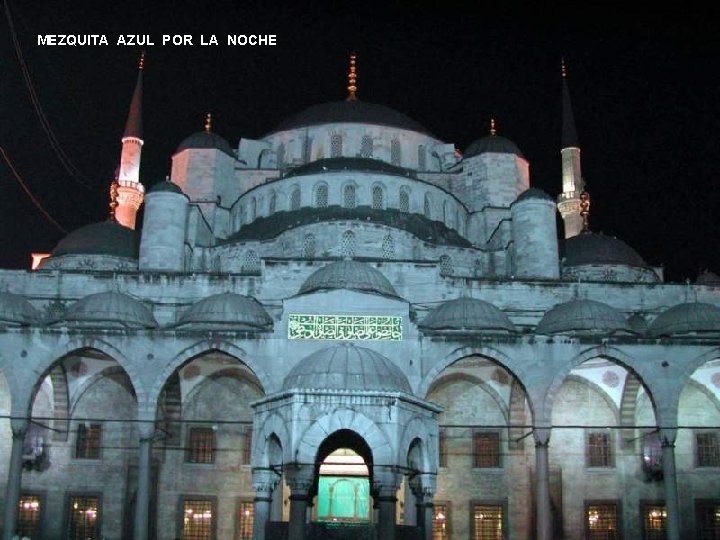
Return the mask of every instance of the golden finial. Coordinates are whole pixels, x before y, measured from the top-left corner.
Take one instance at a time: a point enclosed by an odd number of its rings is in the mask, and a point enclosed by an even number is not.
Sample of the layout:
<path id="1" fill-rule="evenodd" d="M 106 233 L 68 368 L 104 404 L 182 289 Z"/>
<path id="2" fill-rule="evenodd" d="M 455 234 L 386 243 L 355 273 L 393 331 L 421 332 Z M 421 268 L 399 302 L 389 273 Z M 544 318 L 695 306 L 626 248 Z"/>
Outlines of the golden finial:
<path id="1" fill-rule="evenodd" d="M 582 218 L 582 232 L 586 233 L 590 232 L 589 223 L 590 197 L 588 191 L 583 191 L 580 195 L 580 214 Z"/>
<path id="2" fill-rule="evenodd" d="M 496 124 L 495 119 L 491 117 L 490 120 L 490 134 L 491 136 L 495 136 L 496 134 Z"/>
<path id="3" fill-rule="evenodd" d="M 347 101 L 352 101 L 357 99 L 356 94 L 357 88 L 356 84 L 357 80 L 356 65 L 356 55 L 353 51 L 350 55 L 349 69 L 348 76 L 348 86 L 347 88 L 348 92 Z"/>
<path id="4" fill-rule="evenodd" d="M 564 57 L 561 57 L 561 74 L 563 78 L 566 78 L 567 76 L 566 64 L 565 63 Z"/>
<path id="5" fill-rule="evenodd" d="M 115 211 L 118 205 L 118 187 L 119 187 L 117 179 L 113 179 L 110 185 L 110 189 L 109 191 L 110 195 L 109 210 L 109 219 L 112 221 L 116 221 Z"/>
<path id="6" fill-rule="evenodd" d="M 141 53 L 138 67 L 139 71 L 143 71 L 144 67 L 145 57 L 145 53 L 144 49 Z"/>
<path id="7" fill-rule="evenodd" d="M 211 113 L 207 113 L 206 115 L 204 127 L 206 133 L 210 133 L 211 132 L 212 122 L 212 117 Z"/>

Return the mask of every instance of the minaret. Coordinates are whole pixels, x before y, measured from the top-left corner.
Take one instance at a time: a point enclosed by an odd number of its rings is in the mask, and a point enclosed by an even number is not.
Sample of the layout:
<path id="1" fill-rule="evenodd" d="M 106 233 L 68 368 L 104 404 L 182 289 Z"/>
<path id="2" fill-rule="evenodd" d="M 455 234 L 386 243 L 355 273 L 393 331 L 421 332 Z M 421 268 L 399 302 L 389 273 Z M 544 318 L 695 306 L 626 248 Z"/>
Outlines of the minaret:
<path id="1" fill-rule="evenodd" d="M 122 147 L 120 165 L 117 181 L 117 203 L 114 213 L 115 220 L 120 224 L 131 229 L 135 229 L 136 214 L 143 201 L 145 190 L 139 179 L 141 149 L 143 144 L 142 135 L 142 77 L 144 65 L 144 51 L 140 58 L 137 82 L 132 99 L 124 133 L 122 139 Z"/>
<path id="2" fill-rule="evenodd" d="M 558 209 L 564 222 L 565 239 L 578 235 L 588 228 L 584 224 L 584 216 L 586 221 L 587 215 L 583 216 L 583 209 L 580 202 L 584 202 L 589 208 L 589 195 L 585 190 L 585 185 L 581 171 L 580 149 L 574 119 L 567 82 L 566 66 L 563 59 L 562 64 L 562 133 L 561 137 L 562 175 L 562 192 L 558 198 Z"/>
<path id="3" fill-rule="evenodd" d="M 356 59 L 356 55 L 354 51 L 350 55 L 349 63 L 348 82 L 348 96 L 346 97 L 346 101 L 353 101 L 357 100 L 356 91 L 357 93 L 357 82 Z"/>

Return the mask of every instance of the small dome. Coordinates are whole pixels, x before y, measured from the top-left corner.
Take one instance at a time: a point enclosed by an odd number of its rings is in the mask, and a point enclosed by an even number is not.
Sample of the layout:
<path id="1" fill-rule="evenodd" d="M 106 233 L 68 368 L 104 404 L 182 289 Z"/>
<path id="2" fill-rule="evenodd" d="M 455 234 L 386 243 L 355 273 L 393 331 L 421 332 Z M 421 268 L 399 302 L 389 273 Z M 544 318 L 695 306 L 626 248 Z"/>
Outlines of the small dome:
<path id="1" fill-rule="evenodd" d="M 410 130 L 430 135 L 424 127 L 401 112 L 385 106 L 357 100 L 345 100 L 325 103 L 312 106 L 296 114 L 283 122 L 274 129 L 272 133 L 310 126 L 334 123 L 355 123 L 380 125 Z"/>
<path id="2" fill-rule="evenodd" d="M 104 255 L 136 259 L 138 258 L 138 240 L 136 231 L 123 226 L 116 222 L 108 220 L 108 221 L 91 224 L 73 231 L 58 243 L 51 253 L 52 258 L 64 255 Z"/>
<path id="3" fill-rule="evenodd" d="M 715 287 L 720 285 L 720 276 L 713 272 L 708 270 L 706 270 L 699 274 L 696 280 L 696 284 L 700 285 L 711 286 Z"/>
<path id="4" fill-rule="evenodd" d="M 532 199 L 537 200 L 546 200 L 554 203 L 553 199 L 544 191 L 538 188 L 532 187 L 522 192 L 514 202 L 517 203 L 523 201 Z"/>
<path id="5" fill-rule="evenodd" d="M 38 322 L 40 318 L 38 311 L 21 295 L 5 292 L 0 292 L 0 324 L 22 325 L 20 326 L 30 325 Z"/>
<path id="6" fill-rule="evenodd" d="M 604 235 L 587 232 L 572 237 L 565 240 L 564 247 L 564 266 L 575 266 L 591 264 L 613 264 L 646 267 L 646 263 L 635 250 L 619 239 Z"/>
<path id="7" fill-rule="evenodd" d="M 418 327 L 423 330 L 455 330 L 478 331 L 498 331 L 516 332 L 516 328 L 505 313 L 490 303 L 479 299 L 462 297 L 457 299 L 445 302 L 430 312 L 422 321 L 418 323 Z"/>
<path id="8" fill-rule="evenodd" d="M 698 333 L 715 333 L 720 332 L 720 308 L 712 304 L 696 302 L 689 302 L 673 306 L 657 316 L 650 326 L 649 334 L 656 337 Z"/>
<path id="9" fill-rule="evenodd" d="M 644 315 L 640 313 L 634 313 L 629 317 L 627 321 L 629 326 L 631 330 L 638 334 L 646 334 L 648 330 L 649 326 L 648 322 Z"/>
<path id="10" fill-rule="evenodd" d="M 154 184 L 148 193 L 166 192 L 170 192 L 179 194 L 183 194 L 182 189 L 176 184 L 168 180 Z"/>
<path id="11" fill-rule="evenodd" d="M 140 302 L 125 294 L 114 292 L 105 292 L 88 295 L 82 298 L 69 307 L 61 322 L 69 322 L 82 326 L 86 325 L 93 326 L 108 326 L 140 329 L 145 328 L 156 328 L 158 325 L 149 309 Z"/>
<path id="12" fill-rule="evenodd" d="M 227 292 L 210 296 L 195 303 L 183 314 L 176 326 L 191 329 L 216 329 L 267 330 L 272 329 L 273 320 L 260 303 L 254 298 Z"/>
<path id="13" fill-rule="evenodd" d="M 380 271 L 367 264 L 352 260 L 344 260 L 331 263 L 324 267 L 317 270 L 306 279 L 300 289 L 299 295 L 322 290 L 345 289 L 374 293 L 385 296 L 398 297 L 398 295 L 390 282 Z"/>
<path id="14" fill-rule="evenodd" d="M 286 377 L 283 383 L 283 390 L 296 389 L 324 389 L 354 391 L 383 391 L 411 393 L 411 388 L 404 374 L 388 359 L 375 351 L 348 343 L 343 343 L 317 351 L 299 362 Z"/>
<path id="15" fill-rule="evenodd" d="M 224 138 L 210 131 L 201 131 L 193 134 L 184 139 L 179 145 L 176 150 L 176 153 L 189 149 L 216 149 L 221 151 L 234 158 L 235 158 L 232 147 L 230 145 Z"/>
<path id="16" fill-rule="evenodd" d="M 609 334 L 619 331 L 631 331 L 624 316 L 614 308 L 602 302 L 584 299 L 579 299 L 556 305 L 545 314 L 536 327 L 536 333 L 541 334 L 569 333 L 590 334 Z"/>
<path id="17" fill-rule="evenodd" d="M 512 141 L 504 137 L 496 135 L 488 135 L 477 140 L 470 144 L 463 155 L 463 159 L 467 159 L 485 153 L 499 153 L 514 154 L 520 157 L 524 157 L 518 146 Z"/>

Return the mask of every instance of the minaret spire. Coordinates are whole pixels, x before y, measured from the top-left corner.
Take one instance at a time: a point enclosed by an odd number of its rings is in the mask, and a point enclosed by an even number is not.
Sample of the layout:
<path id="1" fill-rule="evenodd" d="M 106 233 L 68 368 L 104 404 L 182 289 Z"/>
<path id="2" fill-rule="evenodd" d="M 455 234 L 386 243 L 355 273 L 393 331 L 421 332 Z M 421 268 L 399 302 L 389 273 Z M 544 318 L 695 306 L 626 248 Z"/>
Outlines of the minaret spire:
<path id="1" fill-rule="evenodd" d="M 357 93 L 357 88 L 356 84 L 357 80 L 356 63 L 356 56 L 355 52 L 351 52 L 349 61 L 348 84 L 348 95 L 345 101 L 352 101 L 357 100 L 356 91 Z"/>
<path id="2" fill-rule="evenodd" d="M 116 221 L 122 225 L 131 229 L 135 229 L 136 214 L 143 201 L 145 189 L 139 178 L 141 150 L 143 145 L 142 132 L 142 84 L 145 56 L 144 50 L 140 55 L 137 80 L 130 107 L 122 140 L 122 147 L 119 172 L 116 179 L 117 187 L 117 199 L 113 214 Z"/>
<path id="3" fill-rule="evenodd" d="M 208 112 L 205 119 L 204 129 L 206 133 L 211 133 L 212 129 L 212 113 Z"/>
<path id="4" fill-rule="evenodd" d="M 490 134 L 491 136 L 495 136 L 497 133 L 496 127 L 496 123 L 495 118 L 491 117 L 490 120 Z"/>
<path id="5" fill-rule="evenodd" d="M 561 145 L 562 167 L 562 192 L 558 198 L 558 209 L 564 221 L 565 239 L 589 231 L 588 216 L 589 218 L 590 197 L 586 190 L 581 170 L 580 148 L 574 118 L 567 81 L 567 70 L 564 57 L 561 62 L 562 88 L 562 122 Z"/>

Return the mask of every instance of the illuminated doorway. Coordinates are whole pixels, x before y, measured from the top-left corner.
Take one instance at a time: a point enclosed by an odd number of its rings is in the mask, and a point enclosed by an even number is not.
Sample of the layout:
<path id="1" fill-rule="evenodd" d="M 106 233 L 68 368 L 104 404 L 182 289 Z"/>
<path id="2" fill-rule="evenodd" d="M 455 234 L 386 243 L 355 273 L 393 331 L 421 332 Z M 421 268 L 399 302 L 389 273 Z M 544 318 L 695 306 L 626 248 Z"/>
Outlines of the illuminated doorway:
<path id="1" fill-rule="evenodd" d="M 322 462 L 319 469 L 317 499 L 317 521 L 328 522 L 365 523 L 370 522 L 370 485 L 368 468 L 363 457 L 350 448 L 339 448 L 328 455 Z"/>

